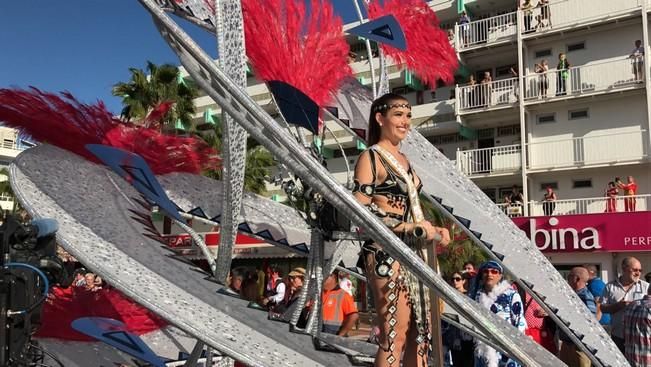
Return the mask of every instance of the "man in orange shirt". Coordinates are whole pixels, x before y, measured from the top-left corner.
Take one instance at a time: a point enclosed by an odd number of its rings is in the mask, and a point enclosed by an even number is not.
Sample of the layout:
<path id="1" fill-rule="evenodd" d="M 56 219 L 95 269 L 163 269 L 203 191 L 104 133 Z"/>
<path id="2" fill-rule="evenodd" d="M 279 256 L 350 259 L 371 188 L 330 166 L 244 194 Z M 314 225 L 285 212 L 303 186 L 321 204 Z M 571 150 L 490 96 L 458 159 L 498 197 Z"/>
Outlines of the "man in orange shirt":
<path id="1" fill-rule="evenodd" d="M 623 184 L 618 179 L 618 187 L 624 191 L 624 196 L 635 196 L 637 192 L 637 185 L 634 180 L 633 176 L 627 176 L 627 184 Z M 625 209 L 626 212 L 631 212 L 635 211 L 636 207 L 636 197 L 629 197 L 624 199 Z"/>
<path id="2" fill-rule="evenodd" d="M 352 296 L 345 291 L 339 288 L 337 274 L 333 273 L 326 278 L 323 285 L 322 304 L 323 326 L 322 331 L 327 333 L 334 334 L 341 336 L 347 336 L 347 333 L 351 330 L 358 318 L 358 311 L 356 305 Z"/>

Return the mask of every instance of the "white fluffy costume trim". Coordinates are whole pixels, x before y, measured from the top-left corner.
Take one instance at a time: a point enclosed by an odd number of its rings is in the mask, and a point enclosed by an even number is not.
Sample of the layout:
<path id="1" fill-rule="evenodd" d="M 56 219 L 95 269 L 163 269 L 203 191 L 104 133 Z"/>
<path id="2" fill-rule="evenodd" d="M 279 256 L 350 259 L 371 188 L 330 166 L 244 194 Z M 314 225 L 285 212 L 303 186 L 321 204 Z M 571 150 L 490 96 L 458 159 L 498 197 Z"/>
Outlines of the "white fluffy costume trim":
<path id="1" fill-rule="evenodd" d="M 484 363 L 481 365 L 488 367 L 499 367 L 500 354 L 493 348 L 487 344 L 480 341 L 476 341 L 475 356 Z M 498 297 L 512 286 L 506 281 L 503 280 L 495 286 L 490 292 L 486 293 L 483 288 L 479 290 L 478 302 L 486 309 L 490 310 L 492 305 L 494 304 Z"/>

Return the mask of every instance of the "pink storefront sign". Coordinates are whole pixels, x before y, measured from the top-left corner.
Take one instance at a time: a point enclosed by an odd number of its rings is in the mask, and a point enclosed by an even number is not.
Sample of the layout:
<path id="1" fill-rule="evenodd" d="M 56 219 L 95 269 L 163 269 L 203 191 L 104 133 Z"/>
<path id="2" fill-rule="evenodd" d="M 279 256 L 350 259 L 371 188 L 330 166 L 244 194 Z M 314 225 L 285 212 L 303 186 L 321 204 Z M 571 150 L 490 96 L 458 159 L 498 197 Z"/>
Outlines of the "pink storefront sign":
<path id="1" fill-rule="evenodd" d="M 610 213 L 572 215 L 513 218 L 514 223 L 523 230 L 536 246 L 543 252 L 614 252 L 637 251 L 651 251 L 651 211 L 644 212 Z"/>

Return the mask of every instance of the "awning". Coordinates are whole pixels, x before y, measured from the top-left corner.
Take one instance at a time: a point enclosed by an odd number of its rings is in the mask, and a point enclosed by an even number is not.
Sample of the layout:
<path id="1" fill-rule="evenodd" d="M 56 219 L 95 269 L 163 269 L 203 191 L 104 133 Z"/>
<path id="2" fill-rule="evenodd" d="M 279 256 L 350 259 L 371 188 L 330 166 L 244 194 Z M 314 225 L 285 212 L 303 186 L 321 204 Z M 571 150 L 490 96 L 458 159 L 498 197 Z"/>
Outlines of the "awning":
<path id="1" fill-rule="evenodd" d="M 236 241 L 233 251 L 233 258 L 238 259 L 282 258 L 298 258 L 305 257 L 296 253 L 251 237 L 241 234 L 237 234 Z M 204 258 L 200 250 L 194 243 L 189 234 L 178 234 L 174 235 L 164 235 L 163 237 L 168 241 L 168 245 L 179 255 L 192 260 L 200 260 Z M 219 232 L 207 232 L 205 233 L 199 233 L 206 243 L 211 254 L 215 257 L 217 256 L 219 240 L 220 240 Z"/>

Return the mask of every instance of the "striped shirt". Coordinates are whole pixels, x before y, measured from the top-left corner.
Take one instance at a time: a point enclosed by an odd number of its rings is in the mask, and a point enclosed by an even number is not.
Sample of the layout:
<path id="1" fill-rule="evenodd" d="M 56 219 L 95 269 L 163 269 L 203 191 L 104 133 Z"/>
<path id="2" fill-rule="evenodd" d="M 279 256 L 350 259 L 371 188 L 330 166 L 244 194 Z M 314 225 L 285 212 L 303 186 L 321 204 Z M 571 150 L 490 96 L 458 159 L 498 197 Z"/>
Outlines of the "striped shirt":
<path id="1" fill-rule="evenodd" d="M 639 367 L 651 367 L 651 297 L 647 295 L 644 299 L 633 302 L 624 311 L 625 356 L 631 365 Z"/>

